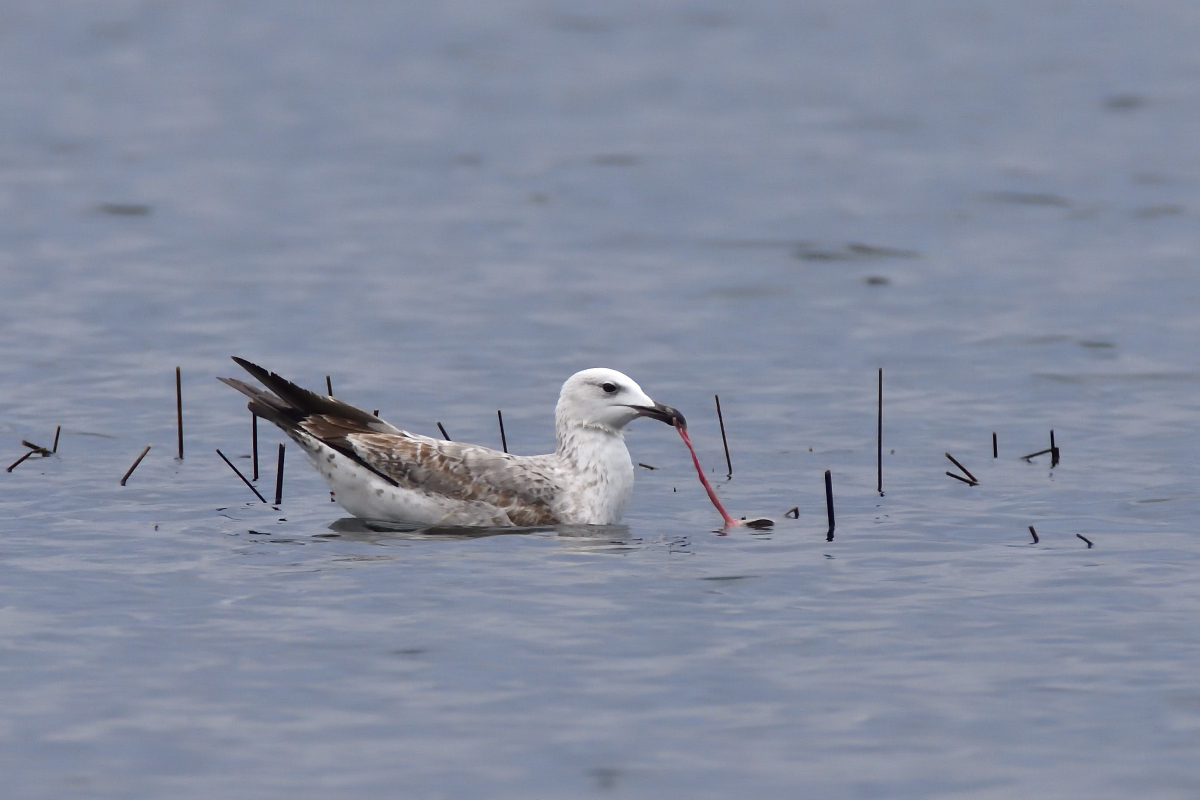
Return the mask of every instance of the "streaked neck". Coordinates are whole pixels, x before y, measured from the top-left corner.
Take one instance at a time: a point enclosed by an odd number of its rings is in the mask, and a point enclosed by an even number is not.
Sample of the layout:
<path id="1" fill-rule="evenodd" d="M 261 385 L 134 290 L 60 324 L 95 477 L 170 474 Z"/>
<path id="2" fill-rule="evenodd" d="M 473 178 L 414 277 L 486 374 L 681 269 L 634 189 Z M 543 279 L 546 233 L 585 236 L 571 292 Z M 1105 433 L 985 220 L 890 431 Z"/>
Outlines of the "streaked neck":
<path id="1" fill-rule="evenodd" d="M 579 424 L 556 424 L 557 454 L 581 467 L 587 466 L 584 462 L 594 459 L 598 454 L 610 449 L 616 449 L 627 454 L 622 431 L 606 426 L 591 426 Z"/>

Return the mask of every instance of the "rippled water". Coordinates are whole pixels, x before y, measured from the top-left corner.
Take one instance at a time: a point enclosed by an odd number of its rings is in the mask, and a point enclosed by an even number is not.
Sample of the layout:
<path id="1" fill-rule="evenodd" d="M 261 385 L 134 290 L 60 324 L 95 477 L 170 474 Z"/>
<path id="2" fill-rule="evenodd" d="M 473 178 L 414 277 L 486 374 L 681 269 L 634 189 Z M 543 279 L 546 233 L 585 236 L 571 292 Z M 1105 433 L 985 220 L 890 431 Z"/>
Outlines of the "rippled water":
<path id="1" fill-rule="evenodd" d="M 564 3 L 294 4 L 11 3 L 0 9 L 0 437 L 11 458 L 63 431 L 57 455 L 31 458 L 0 478 L 0 767 L 12 797 L 932 797 L 1194 797 L 1200 788 L 1196 449 L 1200 276 L 1195 129 L 1200 116 L 1200 19 L 1187 4 L 882 3 L 612 4 L 589 10 Z M 725 478 L 712 395 L 720 392 L 735 471 L 718 489 L 732 512 L 775 516 L 775 532 L 721 535 L 681 444 L 669 427 L 642 420 L 627 436 L 641 470 L 627 526 L 478 535 L 377 530 L 346 520 L 292 447 L 281 507 L 259 504 L 213 452 L 218 447 L 248 470 L 249 413 L 214 376 L 237 374 L 229 354 L 247 356 L 314 388 L 329 375 L 337 395 L 416 431 L 498 446 L 497 407 L 515 453 L 550 450 L 557 386 L 575 369 L 603 364 L 630 372 L 654 398 L 683 409 L 713 479 Z M 885 371 L 884 496 L 875 493 L 875 380 Z M 174 366 L 183 371 L 187 458 L 174 460 Z M 261 492 L 273 490 L 275 431 L 263 428 Z M 832 470 L 838 527 L 828 542 L 822 473 Z M 977 475 L 976 488 L 945 477 L 948 451 Z M 1053 428 L 1063 462 L 1018 457 L 1045 448 Z M 153 449 L 123 489 L 117 480 L 147 443 Z"/>

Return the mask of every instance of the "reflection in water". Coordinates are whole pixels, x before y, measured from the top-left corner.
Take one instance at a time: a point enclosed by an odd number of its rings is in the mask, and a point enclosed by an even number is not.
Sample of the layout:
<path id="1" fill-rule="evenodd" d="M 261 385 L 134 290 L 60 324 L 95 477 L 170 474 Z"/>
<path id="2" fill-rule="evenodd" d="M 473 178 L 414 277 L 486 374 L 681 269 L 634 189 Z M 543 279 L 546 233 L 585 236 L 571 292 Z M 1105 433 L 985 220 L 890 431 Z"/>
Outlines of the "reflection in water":
<path id="1" fill-rule="evenodd" d="M 627 525 L 595 525 L 569 524 L 550 526 L 510 527 L 452 526 L 431 526 L 408 523 L 347 517 L 336 520 L 328 526 L 333 533 L 317 534 L 318 539 L 341 539 L 375 544 L 391 540 L 463 541 L 495 536 L 544 534 L 584 548 L 619 546 L 626 548 L 640 546 L 642 540 L 632 537 Z"/>
<path id="2" fill-rule="evenodd" d="M 340 539 L 375 544 L 389 540 L 418 540 L 441 541 L 468 540 L 501 535 L 529 534 L 546 528 L 435 526 L 348 517 L 336 520 L 328 526 L 333 533 L 317 534 L 318 539 Z"/>

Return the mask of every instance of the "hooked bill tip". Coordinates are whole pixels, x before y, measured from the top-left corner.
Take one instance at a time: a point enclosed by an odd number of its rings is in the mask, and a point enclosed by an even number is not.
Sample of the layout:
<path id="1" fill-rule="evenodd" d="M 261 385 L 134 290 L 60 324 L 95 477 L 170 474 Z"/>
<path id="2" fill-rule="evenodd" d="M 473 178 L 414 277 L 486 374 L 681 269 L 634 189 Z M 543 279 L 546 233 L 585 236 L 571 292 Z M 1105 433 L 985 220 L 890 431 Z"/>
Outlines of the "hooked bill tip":
<path id="1" fill-rule="evenodd" d="M 679 427 L 686 428 L 686 421 L 683 416 L 678 410 L 657 402 L 652 406 L 628 406 L 633 409 L 641 416 L 649 417 L 674 426 Z"/>

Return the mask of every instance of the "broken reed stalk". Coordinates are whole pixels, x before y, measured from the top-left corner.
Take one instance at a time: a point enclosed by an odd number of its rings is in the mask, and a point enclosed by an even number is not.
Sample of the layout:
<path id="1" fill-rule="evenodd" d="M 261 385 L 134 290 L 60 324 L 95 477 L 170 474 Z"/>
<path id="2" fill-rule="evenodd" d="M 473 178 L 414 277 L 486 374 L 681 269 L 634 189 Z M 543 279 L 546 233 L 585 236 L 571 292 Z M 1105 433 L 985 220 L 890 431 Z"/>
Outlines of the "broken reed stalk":
<path id="1" fill-rule="evenodd" d="M 33 455 L 37 451 L 29 450 L 5 469 L 10 473 L 18 466 Z"/>
<path id="2" fill-rule="evenodd" d="M 285 454 L 285 444 L 281 442 L 278 446 L 277 473 L 274 505 L 281 505 L 283 485 Z"/>
<path id="3" fill-rule="evenodd" d="M 945 453 L 946 457 L 968 477 L 972 483 L 978 483 L 978 479 L 975 478 L 969 470 L 968 470 L 949 453 Z"/>
<path id="4" fill-rule="evenodd" d="M 642 462 L 638 462 L 637 466 L 644 468 L 648 470 L 656 470 L 657 468 L 651 465 Z"/>
<path id="5" fill-rule="evenodd" d="M 996 432 L 992 432 L 993 455 L 994 459 L 998 457 L 998 441 Z"/>
<path id="6" fill-rule="evenodd" d="M 721 407 L 719 399 L 719 395 L 714 395 L 720 430 L 727 466 L 727 479 L 732 479 L 732 465 L 726 435 Z"/>
<path id="7" fill-rule="evenodd" d="M 969 485 L 970 486 L 974 486 L 978 485 L 978 482 L 969 479 L 958 475 L 949 471 L 946 471 L 946 475 Z"/>
<path id="8" fill-rule="evenodd" d="M 1050 439 L 1051 469 L 1057 466 L 1059 462 L 1059 449 L 1055 443 L 1054 431 L 1051 428 L 1050 435 Z"/>
<path id="9" fill-rule="evenodd" d="M 1090 549 L 1093 547 L 1093 542 L 1088 539 L 1080 534 L 1076 534 L 1076 536 L 1087 544 L 1087 548 Z"/>
<path id="10" fill-rule="evenodd" d="M 448 441 L 452 441 L 448 435 L 441 422 L 437 422 L 437 426 L 442 435 L 444 439 Z"/>
<path id="11" fill-rule="evenodd" d="M 376 417 L 379 417 L 379 409 L 374 409 L 373 411 L 373 415 Z"/>
<path id="12" fill-rule="evenodd" d="M 147 445 L 121 479 L 119 486 L 125 486 L 128 479 L 136 469 L 150 450 L 151 446 Z"/>
<path id="13" fill-rule="evenodd" d="M 1042 455 L 1053 452 L 1048 448 L 1043 450 L 1020 457 L 1024 460 L 1028 461 L 1033 458 Z"/>
<path id="14" fill-rule="evenodd" d="M 252 479 L 256 482 L 259 478 L 259 466 L 257 413 L 252 412 Z"/>
<path id="15" fill-rule="evenodd" d="M 177 431 L 178 459 L 182 460 L 184 456 L 183 421 L 182 418 L 182 401 L 181 378 L 181 371 L 179 365 L 176 368 L 176 389 Z"/>
<path id="16" fill-rule="evenodd" d="M 265 499 L 251 483 L 223 453 L 218 449 L 215 451 L 255 495 L 261 502 L 266 503 Z"/>
<path id="17" fill-rule="evenodd" d="M 1033 539 L 1033 543 L 1035 544 L 1039 543 L 1040 540 L 1034 526 L 1030 525 L 1028 528 L 1031 534 Z"/>
<path id="18" fill-rule="evenodd" d="M 507 447 L 506 438 L 502 414 L 501 410 L 497 409 L 497 413 L 502 443 L 502 448 L 504 453 L 508 454 Z"/>
<path id="19" fill-rule="evenodd" d="M 832 541 L 834 536 L 835 522 L 835 515 L 833 501 L 831 470 L 826 470 L 824 474 L 825 490 L 827 506 L 827 512 L 829 525 L 827 541 Z"/>
<path id="20" fill-rule="evenodd" d="M 326 375 L 327 396 L 333 397 L 333 395 L 330 375 Z"/>
<path id="21" fill-rule="evenodd" d="M 46 458 L 51 455 L 52 451 L 39 445 L 33 443 L 23 439 L 20 443 L 34 453 Z"/>
<path id="22" fill-rule="evenodd" d="M 56 431 L 53 444 L 51 450 L 51 454 L 56 453 L 61 432 L 61 425 L 56 427 Z"/>
<path id="23" fill-rule="evenodd" d="M 799 514 L 799 510 L 797 505 L 784 513 L 784 516 L 790 518 L 798 520 Z"/>
<path id="24" fill-rule="evenodd" d="M 882 441 L 883 419 L 883 375 L 882 366 L 878 370 L 878 405 L 877 428 L 877 490 L 882 496 Z"/>

